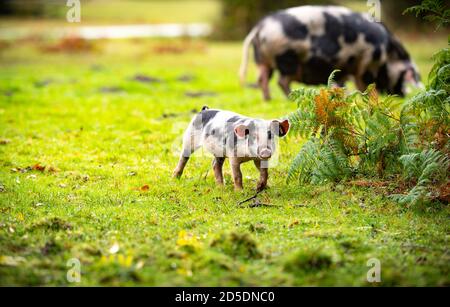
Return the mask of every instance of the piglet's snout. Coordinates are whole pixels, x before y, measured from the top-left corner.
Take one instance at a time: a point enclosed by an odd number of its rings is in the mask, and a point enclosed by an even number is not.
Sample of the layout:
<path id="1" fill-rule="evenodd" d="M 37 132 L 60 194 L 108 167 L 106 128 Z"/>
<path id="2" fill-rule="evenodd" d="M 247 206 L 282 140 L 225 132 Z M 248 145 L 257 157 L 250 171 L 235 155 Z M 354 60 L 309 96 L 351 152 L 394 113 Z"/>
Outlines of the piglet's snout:
<path id="1" fill-rule="evenodd" d="M 259 157 L 263 159 L 269 159 L 271 157 L 272 153 L 271 149 L 269 148 L 264 148 L 260 150 L 259 151 Z"/>

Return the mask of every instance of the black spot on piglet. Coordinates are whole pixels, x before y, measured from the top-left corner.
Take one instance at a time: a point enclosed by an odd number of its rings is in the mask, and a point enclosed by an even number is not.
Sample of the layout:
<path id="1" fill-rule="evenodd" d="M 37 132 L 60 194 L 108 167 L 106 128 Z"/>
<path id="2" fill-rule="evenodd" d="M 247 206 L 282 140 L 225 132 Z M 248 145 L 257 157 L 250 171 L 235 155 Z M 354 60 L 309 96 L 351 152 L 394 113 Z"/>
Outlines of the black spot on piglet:
<path id="1" fill-rule="evenodd" d="M 198 115 L 201 116 L 201 119 L 203 127 L 213 118 L 214 118 L 219 111 L 217 110 L 211 110 L 207 109 L 203 110 L 202 108 L 202 112 Z"/>

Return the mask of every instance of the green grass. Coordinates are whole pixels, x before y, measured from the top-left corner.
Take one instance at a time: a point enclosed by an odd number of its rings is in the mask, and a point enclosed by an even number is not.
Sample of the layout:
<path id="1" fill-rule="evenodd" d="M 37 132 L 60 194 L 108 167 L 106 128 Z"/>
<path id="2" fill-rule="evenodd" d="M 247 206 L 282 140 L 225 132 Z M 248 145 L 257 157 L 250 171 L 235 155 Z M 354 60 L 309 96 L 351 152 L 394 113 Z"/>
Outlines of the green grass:
<path id="1" fill-rule="evenodd" d="M 295 105 L 284 98 L 272 81 L 273 102 L 264 103 L 258 90 L 239 88 L 236 74 L 240 59 L 240 44 L 193 41 L 185 54 L 158 54 L 154 48 L 172 41 L 131 40 L 127 41 L 98 42 L 94 51 L 78 54 L 44 54 L 33 41 L 17 42 L 0 52 L 0 285 L 72 285 L 66 279 L 68 259 L 77 258 L 81 263 L 81 285 L 250 285 L 371 285 L 366 281 L 367 261 L 374 257 L 381 261 L 381 285 L 449 285 L 448 225 L 449 207 L 403 207 L 386 198 L 390 188 L 363 188 L 345 184 L 322 186 L 299 186 L 285 184 L 285 176 L 291 160 L 299 149 L 301 140 L 291 136 L 280 142 L 280 163 L 270 171 L 269 188 L 259 199 L 270 206 L 257 207 L 237 206 L 238 202 L 254 193 L 258 172 L 248 163 L 243 168 L 245 190 L 241 193 L 233 193 L 229 164 L 225 165 L 226 188 L 215 187 L 210 158 L 196 156 L 190 161 L 180 181 L 169 177 L 178 160 L 173 148 L 178 148 L 181 134 L 195 110 L 199 110 L 203 105 L 231 110 L 255 117 L 276 118 L 295 110 Z M 424 75 L 431 65 L 430 55 L 446 43 L 445 39 L 417 38 L 406 42 Z M 160 83 L 142 83 L 131 80 L 138 73 L 162 79 Z M 186 91 L 213 91 L 216 97 L 186 98 Z M 25 169 L 38 163 L 48 168 L 44 171 Z M 118 87 L 120 92 L 103 93 L 101 87 Z M 176 79 L 185 74 L 194 76 L 190 82 L 181 82 Z M 148 190 L 138 190 L 148 184 Z"/>

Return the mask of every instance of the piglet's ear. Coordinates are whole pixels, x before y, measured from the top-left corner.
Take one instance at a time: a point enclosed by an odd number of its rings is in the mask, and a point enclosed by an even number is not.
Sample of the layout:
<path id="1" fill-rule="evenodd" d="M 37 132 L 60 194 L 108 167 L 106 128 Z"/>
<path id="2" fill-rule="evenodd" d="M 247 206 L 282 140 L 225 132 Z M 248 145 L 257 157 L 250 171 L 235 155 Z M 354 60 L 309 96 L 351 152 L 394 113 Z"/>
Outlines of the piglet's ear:
<path id="1" fill-rule="evenodd" d="M 240 124 L 241 125 L 237 125 L 234 129 L 235 134 L 240 138 L 245 138 L 245 137 L 248 133 L 248 127 L 246 125 Z"/>
<path id="2" fill-rule="evenodd" d="M 275 120 L 271 123 L 278 127 L 278 135 L 279 137 L 283 137 L 288 133 L 290 126 L 289 120 L 287 119 L 283 119 L 285 120 Z"/>

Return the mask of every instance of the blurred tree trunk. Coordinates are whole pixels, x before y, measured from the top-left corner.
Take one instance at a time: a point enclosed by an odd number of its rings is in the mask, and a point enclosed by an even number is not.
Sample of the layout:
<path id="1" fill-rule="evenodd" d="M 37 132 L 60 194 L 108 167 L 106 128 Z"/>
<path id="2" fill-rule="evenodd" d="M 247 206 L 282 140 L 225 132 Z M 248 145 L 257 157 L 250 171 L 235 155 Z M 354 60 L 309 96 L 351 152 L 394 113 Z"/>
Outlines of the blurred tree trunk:
<path id="1" fill-rule="evenodd" d="M 34 17 L 53 16 L 66 8 L 66 1 L 32 0 L 0 0 L 0 16 L 19 16 L 21 17 L 25 16 L 27 17 L 32 16 Z"/>

